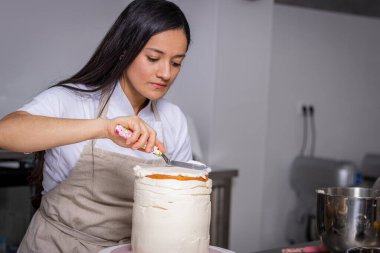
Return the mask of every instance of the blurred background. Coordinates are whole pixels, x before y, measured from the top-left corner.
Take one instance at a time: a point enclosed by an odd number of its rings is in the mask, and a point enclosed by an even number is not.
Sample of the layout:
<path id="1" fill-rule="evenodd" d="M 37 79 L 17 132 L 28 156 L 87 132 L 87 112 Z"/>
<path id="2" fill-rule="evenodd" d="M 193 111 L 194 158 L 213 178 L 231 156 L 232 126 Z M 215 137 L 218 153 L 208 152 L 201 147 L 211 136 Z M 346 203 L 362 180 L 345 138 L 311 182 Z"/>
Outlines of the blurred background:
<path id="1" fill-rule="evenodd" d="M 377 175 L 373 173 L 366 177 L 365 172 L 366 157 L 376 165 L 380 147 L 380 6 L 377 0 L 311 0 L 175 0 L 187 16 L 192 32 L 192 42 L 181 72 L 166 98 L 180 106 L 190 120 L 194 138 L 193 143 L 198 159 L 221 171 L 236 168 L 240 174 L 233 181 L 231 190 L 229 248 L 237 252 L 250 252 L 287 245 L 293 242 L 317 238 L 310 235 L 309 223 L 297 219 L 297 211 L 304 207 L 300 200 L 298 182 L 304 182 L 306 186 L 322 185 L 328 174 L 322 174 L 316 172 L 321 178 L 308 184 L 308 161 L 295 169 L 299 156 L 317 158 L 316 163 L 336 168 L 349 167 L 348 171 L 353 177 L 345 177 L 343 184 L 360 184 L 364 179 L 373 180 Z M 62 1 L 40 0 L 1 0 L 0 5 L 0 118 L 14 111 L 44 89 L 79 70 L 86 62 L 115 19 L 130 1 L 122 0 L 70 0 Z M 19 211 L 30 213 L 28 198 L 31 189 L 24 187 L 0 187 L 0 226 L 6 235 L 12 228 L 27 224 L 27 220 Z M 337 173 L 336 183 L 341 179 Z"/>

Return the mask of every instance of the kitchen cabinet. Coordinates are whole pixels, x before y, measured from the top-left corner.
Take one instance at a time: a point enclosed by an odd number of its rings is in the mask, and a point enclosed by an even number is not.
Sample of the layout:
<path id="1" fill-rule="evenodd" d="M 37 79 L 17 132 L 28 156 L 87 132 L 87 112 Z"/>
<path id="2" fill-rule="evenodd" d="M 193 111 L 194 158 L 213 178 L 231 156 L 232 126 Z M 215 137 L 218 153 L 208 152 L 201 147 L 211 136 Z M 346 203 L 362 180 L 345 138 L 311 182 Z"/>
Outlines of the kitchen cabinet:
<path id="1" fill-rule="evenodd" d="M 4 245 L 6 244 L 11 252 L 16 249 L 23 237 L 34 211 L 30 203 L 30 200 L 32 188 L 29 186 L 27 178 L 32 170 L 32 166 L 33 156 L 29 154 L 17 153 L 0 150 L 0 240 Z"/>
<path id="2" fill-rule="evenodd" d="M 211 197 L 211 214 L 210 237 L 210 245 L 216 246 L 228 249 L 229 243 L 230 210 L 231 198 L 231 188 L 233 181 L 234 177 L 238 176 L 238 169 L 219 170 L 214 168 L 216 167 L 211 166 L 213 169 L 209 176 L 213 182 Z"/>

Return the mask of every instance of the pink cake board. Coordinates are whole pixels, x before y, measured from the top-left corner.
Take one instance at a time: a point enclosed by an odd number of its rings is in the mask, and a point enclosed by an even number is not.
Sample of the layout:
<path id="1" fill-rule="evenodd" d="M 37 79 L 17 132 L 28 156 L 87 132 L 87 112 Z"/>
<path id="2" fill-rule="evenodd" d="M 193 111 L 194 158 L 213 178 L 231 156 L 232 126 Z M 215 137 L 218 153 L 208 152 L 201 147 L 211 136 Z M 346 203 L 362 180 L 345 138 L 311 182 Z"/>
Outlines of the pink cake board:
<path id="1" fill-rule="evenodd" d="M 131 249 L 131 244 L 126 244 L 122 245 L 106 248 L 98 252 L 99 253 L 133 253 Z M 234 252 L 229 250 L 213 246 L 209 246 L 209 253 L 234 253 Z"/>

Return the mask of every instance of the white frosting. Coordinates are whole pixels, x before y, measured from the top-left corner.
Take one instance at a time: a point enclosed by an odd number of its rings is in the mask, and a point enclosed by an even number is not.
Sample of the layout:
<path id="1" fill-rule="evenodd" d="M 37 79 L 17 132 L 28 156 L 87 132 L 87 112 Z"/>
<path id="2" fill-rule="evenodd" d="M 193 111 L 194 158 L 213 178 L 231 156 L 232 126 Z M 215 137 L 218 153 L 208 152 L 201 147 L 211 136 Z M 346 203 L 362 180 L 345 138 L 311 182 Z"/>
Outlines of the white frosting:
<path id="1" fill-rule="evenodd" d="M 209 239 L 210 239 L 209 232 L 211 213 L 211 206 L 210 197 L 212 182 L 209 178 L 206 182 L 195 180 L 182 181 L 174 179 L 153 179 L 145 176 L 156 174 L 175 176 L 198 177 L 206 177 L 208 172 L 196 170 L 176 167 L 144 167 L 136 166 L 134 169 L 136 174 L 132 226 L 132 248 L 134 253 L 149 253 L 154 252 L 177 253 L 208 253 Z"/>

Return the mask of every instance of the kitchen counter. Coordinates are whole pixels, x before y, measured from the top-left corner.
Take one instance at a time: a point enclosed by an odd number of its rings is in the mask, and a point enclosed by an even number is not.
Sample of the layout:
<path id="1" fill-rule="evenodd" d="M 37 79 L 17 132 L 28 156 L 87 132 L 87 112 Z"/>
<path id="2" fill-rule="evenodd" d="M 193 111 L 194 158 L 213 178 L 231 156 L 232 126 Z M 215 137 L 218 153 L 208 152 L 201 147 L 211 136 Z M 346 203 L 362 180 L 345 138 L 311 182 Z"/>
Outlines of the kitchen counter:
<path id="1" fill-rule="evenodd" d="M 10 151 L 2 149 L 0 149 L 0 161 L 14 161 L 24 159 L 28 159 L 33 158 L 33 154 L 31 153 L 15 152 Z"/>
<path id="2" fill-rule="evenodd" d="M 319 240 L 315 241 L 309 242 L 297 244 L 285 246 L 280 248 L 269 249 L 260 251 L 252 252 L 253 253 L 282 253 L 282 249 L 297 248 L 301 249 L 302 248 L 308 246 L 317 246 L 321 245 L 321 242 Z M 300 250 L 296 252 L 299 253 L 303 252 Z M 293 251 L 294 253 L 297 251 Z"/>

